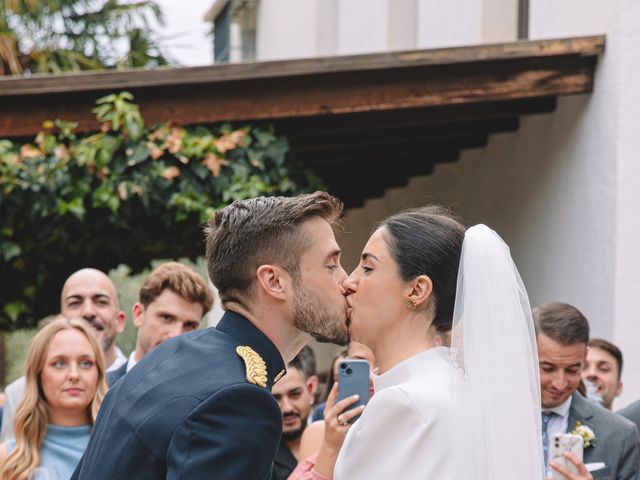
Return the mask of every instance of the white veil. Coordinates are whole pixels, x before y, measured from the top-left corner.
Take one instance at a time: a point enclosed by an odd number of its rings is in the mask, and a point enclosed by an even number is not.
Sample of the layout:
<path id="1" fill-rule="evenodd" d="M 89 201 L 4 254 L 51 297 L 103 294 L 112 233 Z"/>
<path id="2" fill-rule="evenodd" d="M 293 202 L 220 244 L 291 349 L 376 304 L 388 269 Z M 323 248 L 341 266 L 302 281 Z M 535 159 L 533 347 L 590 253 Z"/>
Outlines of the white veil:
<path id="1" fill-rule="evenodd" d="M 463 382 L 453 382 L 454 422 L 454 461 L 457 469 L 456 480 L 540 480 L 544 478 L 541 438 L 541 411 L 539 374 L 536 341 L 527 293 L 507 246 L 495 232 L 483 224 L 467 229 L 464 239 L 458 275 L 452 334 L 451 362 L 464 376 Z"/>

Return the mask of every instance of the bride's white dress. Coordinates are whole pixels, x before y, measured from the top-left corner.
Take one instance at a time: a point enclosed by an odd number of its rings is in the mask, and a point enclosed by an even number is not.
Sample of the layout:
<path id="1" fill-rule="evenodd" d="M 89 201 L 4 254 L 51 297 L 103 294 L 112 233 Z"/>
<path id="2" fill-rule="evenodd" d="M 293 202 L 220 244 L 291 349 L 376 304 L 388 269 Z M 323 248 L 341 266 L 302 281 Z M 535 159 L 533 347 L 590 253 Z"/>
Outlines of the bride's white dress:
<path id="1" fill-rule="evenodd" d="M 421 479 L 454 480 L 453 449 L 453 429 L 454 425 L 452 391 L 462 392 L 462 374 L 452 367 L 449 360 L 449 349 L 445 347 L 435 347 L 407 359 L 381 375 L 373 375 L 375 393 L 360 418 L 349 430 L 334 471 L 334 480 L 406 480 Z"/>
<path id="2" fill-rule="evenodd" d="M 497 234 L 483 224 L 467 229 L 463 243 L 454 306 L 451 348 L 436 347 L 409 358 L 382 375 L 374 377 L 375 394 L 359 419 L 348 432 L 334 471 L 334 480 L 541 480 L 543 476 L 543 460 L 541 438 L 540 388 L 535 334 L 527 293 L 507 246 Z"/>

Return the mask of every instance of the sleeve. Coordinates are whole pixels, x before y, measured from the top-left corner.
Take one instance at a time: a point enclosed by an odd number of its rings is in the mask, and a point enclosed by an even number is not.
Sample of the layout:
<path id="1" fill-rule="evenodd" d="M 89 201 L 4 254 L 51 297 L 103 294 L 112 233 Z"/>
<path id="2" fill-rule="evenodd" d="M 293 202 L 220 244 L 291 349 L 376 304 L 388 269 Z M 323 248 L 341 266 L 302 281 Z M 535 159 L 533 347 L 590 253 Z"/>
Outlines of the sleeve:
<path id="1" fill-rule="evenodd" d="M 617 478 L 620 480 L 640 480 L 640 438 L 637 427 L 633 424 L 629 432 L 625 437 L 623 448 L 620 457 L 620 464 Z"/>
<path id="2" fill-rule="evenodd" d="M 239 384 L 222 389 L 197 407 L 182 423 L 174 433 L 167 452 L 167 480 L 187 479 L 194 480 L 214 478 L 218 480 L 264 480 L 271 477 L 272 465 L 280 439 L 282 422 L 279 407 L 270 393 L 266 390 L 251 384 Z"/>
<path id="3" fill-rule="evenodd" d="M 414 478 L 419 474 L 420 478 L 441 478 L 440 472 L 437 468 L 432 471 L 424 453 L 433 458 L 438 455 L 438 448 L 434 443 L 432 434 L 438 410 L 436 405 L 428 419 L 421 415 L 410 396 L 399 387 L 390 387 L 374 395 L 365 409 L 362 416 L 351 428 L 340 452 L 334 475 L 334 480 L 363 480 L 373 478 L 397 479 Z"/>
<path id="4" fill-rule="evenodd" d="M 296 469 L 290 475 L 287 480 L 330 480 L 329 478 L 316 472 L 314 469 L 317 456 L 316 453 L 297 465 Z"/>

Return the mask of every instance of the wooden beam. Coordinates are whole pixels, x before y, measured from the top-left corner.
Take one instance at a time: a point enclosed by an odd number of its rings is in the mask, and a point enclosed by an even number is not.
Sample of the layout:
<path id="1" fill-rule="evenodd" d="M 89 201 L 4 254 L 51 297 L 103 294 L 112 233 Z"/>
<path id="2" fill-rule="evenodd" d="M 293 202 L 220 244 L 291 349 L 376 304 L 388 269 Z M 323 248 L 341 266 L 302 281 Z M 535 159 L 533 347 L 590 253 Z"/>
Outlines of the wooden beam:
<path id="1" fill-rule="evenodd" d="M 476 135 L 471 137 L 443 138 L 437 138 L 429 140 L 378 145 L 352 146 L 333 148 L 296 155 L 295 158 L 307 165 L 312 166 L 321 164 L 326 165 L 346 162 L 369 161 L 376 159 L 392 159 L 397 156 L 422 156 L 426 158 L 435 157 L 452 152 L 456 153 L 462 149 L 485 147 L 489 137 L 485 135 Z"/>
<path id="2" fill-rule="evenodd" d="M 546 114 L 555 111 L 557 103 L 555 96 L 530 99 L 519 99 L 504 101 L 434 107 L 413 108 L 387 111 L 377 111 L 338 115 L 326 115 L 302 118 L 298 117 L 271 121 L 278 131 L 290 136 L 300 135 L 311 131 L 316 132 L 320 135 L 350 131 L 355 132 L 374 130 L 385 130 L 391 126 L 398 127 L 428 126 L 472 120 L 490 121 L 522 115 Z M 256 122 L 259 124 L 268 122 Z"/>
<path id="3" fill-rule="evenodd" d="M 529 41 L 425 50 L 354 55 L 262 62 L 253 62 L 217 65 L 204 67 L 140 69 L 100 72 L 67 73 L 55 75 L 35 75 L 31 77 L 12 77 L 0 78 L 0 96 L 8 96 L 92 91 L 113 91 L 127 89 L 205 85 L 251 80 L 281 79 L 285 77 L 313 77 L 319 74 L 358 72 L 384 72 L 398 69 L 449 66 L 462 64 L 517 60 L 528 58 L 546 58 L 575 56 L 580 57 L 594 57 L 604 52 L 605 36 L 588 36 L 583 37 Z"/>
<path id="4" fill-rule="evenodd" d="M 313 166 L 314 171 L 325 174 L 325 178 L 331 182 L 340 182 L 351 174 L 355 175 L 380 176 L 388 173 L 394 171 L 404 174 L 408 172 L 412 174 L 418 171 L 430 171 L 433 165 L 439 163 L 450 163 L 456 161 L 459 157 L 459 152 L 441 152 L 438 154 L 411 153 L 405 154 L 396 154 L 390 157 L 370 158 L 359 160 L 343 162 L 337 165 L 332 163 L 320 164 Z M 346 183 L 350 183 L 354 180 L 350 179 Z M 335 174 L 339 171 L 340 175 Z"/>
<path id="5" fill-rule="evenodd" d="M 298 153 L 310 151 L 319 151 L 347 147 L 366 146 L 410 142 L 433 139 L 454 139 L 458 137 L 476 135 L 488 135 L 494 133 L 516 132 L 520 123 L 517 117 L 506 117 L 484 121 L 471 121 L 439 124 L 428 126 L 422 126 L 398 127 L 394 125 L 388 126 L 384 129 L 375 129 L 363 131 L 351 132 L 319 133 L 313 130 L 305 134 L 288 136 L 291 148 Z"/>
<path id="6" fill-rule="evenodd" d="M 83 130 L 97 128 L 90 110 L 98 96 L 127 89 L 134 94 L 148 123 L 155 123 L 169 120 L 185 124 L 231 122 L 276 121 L 282 119 L 385 112 L 514 101 L 592 92 L 596 56 L 604 50 L 604 36 L 445 49 L 271 62 L 261 62 L 207 67 L 76 74 L 70 75 L 0 79 L 0 138 L 33 135 L 45 119 L 59 118 L 78 122 Z"/>
<path id="7" fill-rule="evenodd" d="M 433 165 L 428 165 L 424 168 L 418 169 L 412 172 L 408 171 L 400 173 L 389 169 L 385 172 L 375 176 L 361 172 L 351 175 L 342 173 L 351 182 L 337 180 L 329 182 L 329 188 L 332 190 L 356 194 L 363 188 L 367 191 L 371 189 L 381 190 L 406 185 L 410 178 L 430 175 L 433 171 Z M 358 187 L 359 185 L 366 185 L 366 187 Z"/>

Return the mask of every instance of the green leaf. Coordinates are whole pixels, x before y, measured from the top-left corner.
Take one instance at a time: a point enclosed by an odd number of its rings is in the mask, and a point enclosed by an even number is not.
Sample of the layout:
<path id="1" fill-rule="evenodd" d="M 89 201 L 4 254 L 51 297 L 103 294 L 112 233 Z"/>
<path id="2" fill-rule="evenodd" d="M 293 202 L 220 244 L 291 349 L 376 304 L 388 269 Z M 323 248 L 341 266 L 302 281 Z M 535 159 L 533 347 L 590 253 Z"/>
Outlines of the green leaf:
<path id="1" fill-rule="evenodd" d="M 143 162 L 149 158 L 150 150 L 145 143 L 138 143 L 133 150 L 129 156 L 127 162 L 127 166 L 131 167 Z"/>
<path id="2" fill-rule="evenodd" d="M 19 245 L 11 242 L 2 242 L 0 245 L 0 250 L 5 260 L 8 261 L 17 257 L 23 252 Z"/>
<path id="3" fill-rule="evenodd" d="M 15 323 L 18 319 L 21 313 L 27 311 L 27 306 L 24 302 L 20 301 L 15 301 L 17 302 L 12 302 L 5 304 L 3 308 L 3 312 L 9 317 L 10 321 Z"/>

